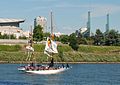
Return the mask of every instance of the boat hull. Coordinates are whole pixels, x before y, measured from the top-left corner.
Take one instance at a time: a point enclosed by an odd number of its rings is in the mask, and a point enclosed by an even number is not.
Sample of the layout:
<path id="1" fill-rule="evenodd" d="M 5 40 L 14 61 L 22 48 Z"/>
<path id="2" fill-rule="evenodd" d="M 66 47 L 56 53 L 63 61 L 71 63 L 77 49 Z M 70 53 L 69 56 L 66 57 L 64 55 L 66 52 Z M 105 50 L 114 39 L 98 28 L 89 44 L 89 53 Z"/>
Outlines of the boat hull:
<path id="1" fill-rule="evenodd" d="M 26 70 L 25 67 L 19 67 L 18 70 L 21 71 L 25 71 Z"/>
<path id="2" fill-rule="evenodd" d="M 26 70 L 25 72 L 27 73 L 38 74 L 42 74 L 46 75 L 47 74 L 57 74 L 62 72 L 68 69 L 69 68 L 58 68 L 60 69 L 52 70 L 37 70 L 39 71 L 35 70 L 34 71 L 30 70 Z"/>

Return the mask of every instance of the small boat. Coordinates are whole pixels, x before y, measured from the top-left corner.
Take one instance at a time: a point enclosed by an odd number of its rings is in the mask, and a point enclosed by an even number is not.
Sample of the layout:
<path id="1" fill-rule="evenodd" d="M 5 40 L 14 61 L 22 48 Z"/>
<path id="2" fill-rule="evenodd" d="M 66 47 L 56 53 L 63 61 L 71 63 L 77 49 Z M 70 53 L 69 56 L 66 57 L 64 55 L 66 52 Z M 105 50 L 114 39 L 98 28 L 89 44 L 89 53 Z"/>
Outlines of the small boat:
<path id="1" fill-rule="evenodd" d="M 50 65 L 34 65 L 32 64 L 29 66 L 24 67 L 23 69 L 25 68 L 25 70 L 20 70 L 23 71 L 27 72 L 25 73 L 39 74 L 55 74 L 60 73 L 69 69 L 70 68 L 68 64 L 66 64 L 66 68 L 62 63 L 62 66 L 56 66 L 58 67 L 54 66 L 54 62 L 52 57 L 51 61 L 52 62 L 48 64 Z"/>
<path id="2" fill-rule="evenodd" d="M 33 65 L 33 63 L 29 64 L 26 66 L 22 66 L 17 69 L 20 71 L 22 71 L 27 73 L 36 74 L 55 74 L 60 73 L 69 69 L 70 68 L 68 64 L 67 63 L 66 68 L 62 63 L 62 66 L 56 66 L 58 67 L 54 66 L 53 59 L 52 57 L 51 63 L 48 65 Z"/>

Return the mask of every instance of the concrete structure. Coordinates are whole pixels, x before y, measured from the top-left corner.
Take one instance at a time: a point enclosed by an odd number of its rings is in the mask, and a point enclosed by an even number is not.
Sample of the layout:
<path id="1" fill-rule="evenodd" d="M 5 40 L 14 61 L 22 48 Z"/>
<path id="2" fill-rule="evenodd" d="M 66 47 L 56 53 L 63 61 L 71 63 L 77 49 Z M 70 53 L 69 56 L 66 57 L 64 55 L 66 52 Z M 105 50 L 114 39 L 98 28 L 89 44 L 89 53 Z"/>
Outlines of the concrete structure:
<path id="1" fill-rule="evenodd" d="M 110 32 L 109 31 L 109 14 L 107 14 L 107 20 L 106 29 L 106 33 Z"/>
<path id="2" fill-rule="evenodd" d="M 88 12 L 88 16 L 87 27 L 87 31 L 85 35 L 84 36 L 86 37 L 90 37 L 90 33 L 91 25 L 90 12 L 89 10 Z"/>
<path id="3" fill-rule="evenodd" d="M 39 16 L 35 18 L 34 21 L 34 26 L 36 26 L 40 25 L 44 28 L 43 29 L 44 34 L 47 30 L 47 19 L 45 17 Z"/>
<path id="4" fill-rule="evenodd" d="M 16 38 L 19 38 L 19 36 L 23 36 L 23 32 L 19 26 L 19 24 L 25 21 L 26 20 L 20 19 L 4 19 L 0 18 L 0 32 L 2 35 L 7 34 L 8 35 L 12 35 L 12 33 L 15 37 L 16 35 Z"/>
<path id="5" fill-rule="evenodd" d="M 28 44 L 28 40 L 24 40 L 16 39 L 0 39 L 0 44 L 7 45 L 5 44 L 9 45 L 20 44 Z"/>
<path id="6" fill-rule="evenodd" d="M 19 23 L 21 23 L 25 21 L 26 20 L 20 19 L 6 19 L 0 18 L 0 26 L 12 26 L 19 27 Z"/>

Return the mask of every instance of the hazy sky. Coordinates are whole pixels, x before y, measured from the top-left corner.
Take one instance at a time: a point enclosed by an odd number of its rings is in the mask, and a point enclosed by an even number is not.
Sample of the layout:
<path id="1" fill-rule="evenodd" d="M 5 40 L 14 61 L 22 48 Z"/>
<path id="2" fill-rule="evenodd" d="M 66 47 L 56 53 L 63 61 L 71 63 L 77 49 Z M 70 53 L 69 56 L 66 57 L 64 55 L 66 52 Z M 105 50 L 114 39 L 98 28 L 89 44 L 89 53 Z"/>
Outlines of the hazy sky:
<path id="1" fill-rule="evenodd" d="M 94 32 L 98 28 L 102 30 L 103 33 L 105 30 L 106 18 L 106 14 L 109 13 L 110 15 L 110 28 L 118 30 L 120 33 L 120 0 L 0 0 L 0 18 L 18 18 L 25 19 L 25 22 L 20 26 L 25 30 L 29 30 L 30 25 L 33 25 L 34 19 L 35 17 L 39 16 L 43 16 L 47 18 L 48 22 L 48 27 L 49 29 L 50 13 L 51 9 L 53 11 L 55 27 L 56 27 L 56 31 L 59 32 L 70 34 L 71 33 L 76 31 L 74 30 L 77 30 L 82 27 L 86 27 L 87 17 L 87 12 L 90 11 L 91 11 L 91 31 Z"/>

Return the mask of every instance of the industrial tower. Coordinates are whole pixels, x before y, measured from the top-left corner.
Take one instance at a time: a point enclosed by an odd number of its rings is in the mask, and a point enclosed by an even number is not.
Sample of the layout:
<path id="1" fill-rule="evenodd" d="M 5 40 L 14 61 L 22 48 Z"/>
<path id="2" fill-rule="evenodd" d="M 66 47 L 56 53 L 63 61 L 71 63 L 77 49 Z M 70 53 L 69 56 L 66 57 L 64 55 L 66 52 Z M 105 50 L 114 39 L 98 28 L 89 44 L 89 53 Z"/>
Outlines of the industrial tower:
<path id="1" fill-rule="evenodd" d="M 110 32 L 109 31 L 109 14 L 107 14 L 107 20 L 106 29 L 106 33 Z"/>
<path id="2" fill-rule="evenodd" d="M 90 37 L 90 34 L 91 24 L 90 20 L 91 22 L 90 15 L 90 11 L 88 11 L 88 17 L 87 26 L 87 30 L 86 37 Z"/>

